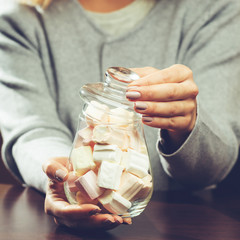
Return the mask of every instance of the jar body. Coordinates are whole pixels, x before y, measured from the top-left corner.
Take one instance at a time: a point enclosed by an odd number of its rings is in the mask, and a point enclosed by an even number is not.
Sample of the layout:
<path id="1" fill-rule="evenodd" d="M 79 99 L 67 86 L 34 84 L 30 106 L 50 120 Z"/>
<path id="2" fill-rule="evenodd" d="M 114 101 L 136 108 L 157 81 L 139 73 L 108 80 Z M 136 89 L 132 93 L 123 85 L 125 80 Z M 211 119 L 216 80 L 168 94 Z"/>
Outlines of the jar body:
<path id="1" fill-rule="evenodd" d="M 150 199 L 152 194 L 153 188 L 151 168 L 144 136 L 142 121 L 134 118 L 134 113 L 121 108 L 114 108 L 110 109 L 107 105 L 95 102 L 85 103 L 83 111 L 79 117 L 78 127 L 69 159 L 69 176 L 64 186 L 66 195 L 68 200 L 71 204 L 81 204 L 90 203 L 100 206 L 104 213 L 116 214 L 125 217 L 134 217 L 140 214 L 144 210 Z"/>

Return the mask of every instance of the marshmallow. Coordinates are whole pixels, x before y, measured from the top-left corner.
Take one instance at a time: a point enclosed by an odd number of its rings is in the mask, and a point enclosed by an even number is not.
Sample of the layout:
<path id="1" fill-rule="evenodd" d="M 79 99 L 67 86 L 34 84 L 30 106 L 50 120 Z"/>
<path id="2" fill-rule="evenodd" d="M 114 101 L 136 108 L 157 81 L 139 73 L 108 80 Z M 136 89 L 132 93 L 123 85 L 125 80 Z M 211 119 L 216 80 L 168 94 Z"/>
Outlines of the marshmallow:
<path id="1" fill-rule="evenodd" d="M 92 139 L 92 134 L 93 128 L 89 126 L 90 127 L 86 127 L 78 131 L 78 133 L 76 135 L 74 142 L 74 147 L 77 148 L 81 146 L 91 146 L 92 150 L 95 144 L 94 140 L 93 142 Z"/>
<path id="2" fill-rule="evenodd" d="M 114 108 L 116 109 L 112 109 L 110 110 L 109 119 L 109 123 L 115 123 L 123 125 L 127 125 L 131 122 L 133 121 L 133 116 L 134 116 L 133 112 L 128 111 L 122 108 Z"/>
<path id="3" fill-rule="evenodd" d="M 93 161 L 93 159 L 92 150 L 90 146 L 81 146 L 77 148 L 75 148 L 72 150 L 70 158 L 72 162 L 74 170 L 79 174 L 81 175 L 92 169 L 94 169 L 95 165 L 95 164 Z"/>
<path id="4" fill-rule="evenodd" d="M 117 164 L 105 161 L 103 161 L 99 169 L 98 174 L 98 178 L 97 182 L 99 187 L 101 187 L 109 189 L 116 190 L 119 188 L 121 176 L 123 169 L 123 167 Z"/>
<path id="5" fill-rule="evenodd" d="M 136 194 L 143 188 L 144 184 L 144 183 L 141 179 L 130 173 L 126 172 L 125 172 L 122 174 L 120 186 L 118 191 L 116 192 L 118 193 L 123 197 L 126 199 L 131 201 Z"/>
<path id="6" fill-rule="evenodd" d="M 103 145 L 95 144 L 93 154 L 93 158 L 95 162 L 99 162 L 101 163 L 103 161 L 107 161 L 115 163 L 120 163 L 122 155 L 122 152 L 120 148 L 116 145 Z"/>
<path id="7" fill-rule="evenodd" d="M 143 186 L 141 190 L 136 194 L 132 200 L 140 199 L 144 199 L 148 196 L 152 189 L 153 185 L 152 181 L 152 177 L 149 173 L 148 175 L 141 179 L 143 182 Z"/>
<path id="8" fill-rule="evenodd" d="M 126 151 L 122 152 L 122 156 L 120 164 L 123 168 L 125 170 L 128 166 L 128 160 L 127 156 L 128 152 L 124 152 Z"/>
<path id="9" fill-rule="evenodd" d="M 131 131 L 130 130 L 127 134 L 129 139 L 129 148 L 133 149 L 137 151 L 140 151 L 140 141 L 138 132 L 135 130 Z"/>
<path id="10" fill-rule="evenodd" d="M 68 176 L 68 178 L 66 182 L 67 182 L 67 185 L 70 192 L 75 192 L 79 191 L 79 190 L 75 184 L 75 180 L 77 180 L 79 176 L 77 176 L 74 172 L 70 172 Z"/>
<path id="11" fill-rule="evenodd" d="M 131 206 L 131 202 L 124 198 L 119 194 L 116 192 L 109 190 L 107 190 L 102 196 L 98 198 L 99 202 L 110 212 L 114 214 L 118 214 L 118 215 L 126 213 L 127 211 Z"/>
<path id="12" fill-rule="evenodd" d="M 147 147 L 146 146 L 145 142 L 141 142 L 140 145 L 140 151 L 139 152 L 143 154 L 148 155 Z"/>
<path id="13" fill-rule="evenodd" d="M 148 173 L 149 167 L 149 160 L 148 155 L 140 153 L 134 150 L 130 149 L 129 148 L 127 154 L 125 154 L 121 165 L 124 164 L 125 164 L 126 168 L 126 172 L 127 171 L 141 178 L 145 177 Z"/>
<path id="14" fill-rule="evenodd" d="M 93 141 L 94 141 L 100 144 L 111 144 L 116 145 L 122 149 L 127 149 L 129 144 L 129 140 L 127 135 L 125 131 L 122 131 L 116 128 L 111 127 L 106 125 L 99 125 L 95 127 L 93 131 Z"/>
<path id="15" fill-rule="evenodd" d="M 98 187 L 97 182 L 97 177 L 95 173 L 91 170 L 85 174 L 77 179 L 75 182 L 75 183 L 77 187 L 82 186 L 88 195 L 91 199 L 94 199 L 100 196 L 104 191 L 104 189 Z"/>
<path id="16" fill-rule="evenodd" d="M 108 121 L 108 116 L 109 108 L 108 106 L 95 101 L 91 101 L 87 108 L 85 112 L 86 116 L 86 119 L 89 125 L 93 125 L 94 126 L 101 123 L 107 123 Z"/>
<path id="17" fill-rule="evenodd" d="M 78 135 L 83 143 L 85 145 L 86 145 L 90 142 L 92 141 L 93 129 L 92 127 L 86 127 L 78 131 Z"/>

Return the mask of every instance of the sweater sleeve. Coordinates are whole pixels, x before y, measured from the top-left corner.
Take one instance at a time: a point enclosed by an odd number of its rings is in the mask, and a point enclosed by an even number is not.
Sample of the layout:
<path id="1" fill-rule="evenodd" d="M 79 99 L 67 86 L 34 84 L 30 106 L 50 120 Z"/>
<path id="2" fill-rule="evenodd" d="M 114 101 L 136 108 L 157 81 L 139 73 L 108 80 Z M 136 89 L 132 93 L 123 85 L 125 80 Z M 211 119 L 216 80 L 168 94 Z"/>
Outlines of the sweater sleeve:
<path id="1" fill-rule="evenodd" d="M 2 152 L 4 160 L 7 166 L 20 181 L 41 191 L 45 192 L 47 178 L 42 170 L 42 164 L 47 158 L 69 155 L 72 139 L 72 134 L 61 120 L 58 113 L 56 97 L 50 87 L 50 81 L 46 74 L 41 59 L 41 49 L 39 46 L 41 30 L 37 14 L 32 8 L 20 6 L 12 1 L 5 1 L 1 0 L 0 17 L 0 125 L 4 141 Z"/>
<path id="2" fill-rule="evenodd" d="M 194 11 L 194 6 L 189 6 L 190 12 L 186 17 L 186 22 L 188 17 L 196 20 L 185 26 L 184 33 L 179 53 L 179 62 L 184 64 L 192 69 L 195 81 L 199 88 L 197 112 L 197 119 L 195 127 L 189 136 L 180 148 L 171 152 L 165 152 L 162 146 L 162 139 L 159 140 L 158 147 L 159 151 L 162 156 L 161 160 L 163 167 L 168 174 L 182 183 L 193 188 L 200 188 L 219 183 L 228 175 L 236 163 L 238 159 L 240 132 L 240 27 L 240 2 L 236 0 L 230 1 L 221 1 L 210 2 L 201 12 Z M 199 8 L 201 7 L 201 3 L 199 3 Z"/>

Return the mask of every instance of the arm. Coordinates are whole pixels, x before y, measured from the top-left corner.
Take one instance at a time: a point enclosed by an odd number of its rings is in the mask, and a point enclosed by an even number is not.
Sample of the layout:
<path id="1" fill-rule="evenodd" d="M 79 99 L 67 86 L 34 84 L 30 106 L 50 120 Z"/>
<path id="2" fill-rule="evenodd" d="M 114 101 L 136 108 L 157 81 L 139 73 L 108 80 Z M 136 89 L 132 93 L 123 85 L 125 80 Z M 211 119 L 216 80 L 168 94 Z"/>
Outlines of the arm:
<path id="1" fill-rule="evenodd" d="M 41 191 L 46 192 L 46 178 L 41 169 L 42 162 L 51 157 L 64 156 L 68 156 L 70 149 L 72 140 L 72 136 L 69 130 L 60 119 L 57 110 L 55 95 L 50 90 L 50 79 L 48 79 L 42 65 L 39 39 L 42 38 L 37 15 L 34 10 L 26 7 L 21 7 L 13 3 L 15 1 L 9 1 L 9 3 L 4 3 L 3 8 L 1 4 L 0 21 L 0 94 L 1 98 L 0 103 L 0 124 L 2 133 L 4 140 L 3 153 L 3 157 L 9 168 L 28 185 L 36 188 Z"/>
<path id="2" fill-rule="evenodd" d="M 49 78 L 46 74 L 41 59 L 41 47 L 38 40 L 42 38 L 38 20 L 33 9 L 20 7 L 22 9 L 10 8 L 13 12 L 9 13 L 6 9 L 0 11 L 0 114 L 0 123 L 5 143 L 3 150 L 4 157 L 12 171 L 26 184 L 46 193 L 45 204 L 45 211 L 52 216 L 57 224 L 67 226 L 78 230 L 95 229 L 111 229 L 123 223 L 130 224 L 132 219 L 123 219 L 118 216 L 106 214 L 97 214 L 102 210 L 97 206 L 92 204 L 74 205 L 69 204 L 65 196 L 64 189 L 64 182 L 67 178 L 68 174 L 66 166 L 72 143 L 72 135 L 69 129 L 61 120 L 57 108 L 57 99 L 51 89 L 54 89 Z M 31 26 L 27 27 L 30 22 Z"/>
<path id="3" fill-rule="evenodd" d="M 160 107 L 164 103 L 169 103 L 169 107 L 164 113 L 162 109 L 157 113 L 153 111 L 153 106 L 156 102 L 150 102 L 156 100 L 151 99 L 152 94 L 146 94 L 151 87 L 157 82 L 151 83 L 158 80 L 163 89 L 163 81 L 167 81 L 167 84 L 171 83 L 171 77 L 174 71 L 178 72 L 179 65 L 170 68 L 166 70 L 158 71 L 159 78 L 154 77 L 145 70 L 137 70 L 140 74 L 144 71 L 147 76 L 142 78 L 139 83 L 146 86 L 140 90 L 142 96 L 136 101 L 149 101 L 150 112 L 146 110 L 142 111 L 136 110 L 153 118 L 153 121 L 144 123 L 150 126 L 161 128 L 167 145 L 167 151 L 162 148 L 160 143 L 159 152 L 162 156 L 162 164 L 165 170 L 169 175 L 185 185 L 195 188 L 204 187 L 221 182 L 229 173 L 238 159 L 240 106 L 238 100 L 239 96 L 240 56 L 240 47 L 239 43 L 240 37 L 239 27 L 240 17 L 240 7 L 238 1 L 222 2 L 210 5 L 213 7 L 205 10 L 198 21 L 194 22 L 189 29 L 185 29 L 183 40 L 179 52 L 179 62 L 189 67 L 182 66 L 182 72 L 189 68 L 193 73 L 192 80 L 193 89 L 198 86 L 199 92 L 195 106 L 191 108 L 191 117 L 185 118 L 184 123 L 185 127 L 180 129 L 181 124 L 180 121 L 174 121 L 170 120 L 170 124 L 167 126 L 160 122 L 160 116 L 169 113 L 168 117 L 172 118 L 170 109 L 172 101 L 160 100 L 158 105 Z M 153 92 L 161 99 L 164 93 L 181 101 L 177 94 L 186 90 L 189 94 L 188 87 L 184 88 L 180 83 L 176 88 L 169 84 L 165 92 L 159 91 Z M 182 74 L 177 74 L 175 84 L 180 81 L 182 84 L 192 78 L 190 73 L 187 78 L 181 78 Z M 190 116 L 186 106 L 183 116 Z M 168 70 L 168 77 L 162 77 L 162 73 Z M 195 99 L 193 96 L 191 103 L 194 103 Z M 134 91 L 133 87 L 128 91 Z M 157 71 L 155 68 L 150 71 Z M 149 83 L 150 87 L 146 87 Z"/>

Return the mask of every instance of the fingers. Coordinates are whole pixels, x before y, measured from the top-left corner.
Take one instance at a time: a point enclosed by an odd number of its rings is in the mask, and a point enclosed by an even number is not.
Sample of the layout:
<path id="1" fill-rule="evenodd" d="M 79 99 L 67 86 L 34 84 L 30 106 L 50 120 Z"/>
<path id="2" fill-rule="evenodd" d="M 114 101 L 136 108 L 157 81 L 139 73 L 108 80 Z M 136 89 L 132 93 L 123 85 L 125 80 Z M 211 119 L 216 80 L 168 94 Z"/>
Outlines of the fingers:
<path id="1" fill-rule="evenodd" d="M 190 113 L 194 110 L 196 106 L 195 102 L 190 99 L 188 99 L 184 101 L 161 102 L 142 102 L 144 101 L 135 102 L 134 107 L 136 112 L 146 115 L 154 117 L 167 117 L 167 118 L 171 117 L 180 116 L 184 116 Z"/>
<path id="2" fill-rule="evenodd" d="M 164 102 L 180 100 L 190 98 L 194 98 L 196 97 L 198 93 L 198 89 L 195 83 L 191 81 L 184 81 L 186 82 L 178 83 L 170 83 L 154 85 L 146 86 L 132 86 L 128 87 L 128 89 L 126 93 L 126 97 L 131 101 L 164 101 Z"/>
<path id="3" fill-rule="evenodd" d="M 131 225 L 132 223 L 132 219 L 130 218 L 123 218 L 123 224 Z"/>
<path id="4" fill-rule="evenodd" d="M 89 229 L 97 229 L 95 228 L 104 229 L 110 229 L 115 227 L 123 223 L 123 219 L 119 216 L 110 214 L 101 214 L 102 210 L 99 206 L 92 204 L 84 204 L 78 205 L 76 204 L 72 205 L 67 202 L 63 189 L 63 184 L 55 181 L 49 180 L 48 188 L 46 193 L 45 204 L 45 212 L 49 215 L 53 216 L 57 224 L 64 225 L 72 228 L 76 228 L 84 230 Z M 129 220 L 124 222 L 129 224 L 131 220 Z"/>
<path id="5" fill-rule="evenodd" d="M 157 117 L 143 116 L 142 120 L 144 124 L 148 125 L 149 126 L 164 129 L 176 131 L 180 131 L 189 132 L 193 129 L 195 121 L 195 117 L 189 114 L 190 115 L 183 116 L 171 117 L 167 118 L 161 117 Z"/>
<path id="6" fill-rule="evenodd" d="M 128 218 L 124 221 L 120 216 L 109 214 L 102 214 L 98 212 L 100 211 L 89 211 L 91 207 L 90 204 L 85 204 L 86 206 L 81 205 L 81 206 L 72 205 L 71 207 L 66 207 L 66 211 L 62 210 L 64 209 L 60 209 L 59 208 L 60 212 L 56 211 L 52 214 L 54 217 L 55 222 L 59 225 L 63 225 L 80 230 L 95 229 L 104 229 L 106 230 L 114 228 L 123 223 L 127 224 L 131 224 L 131 220 L 132 219 Z"/>
<path id="7" fill-rule="evenodd" d="M 159 70 L 158 69 L 151 67 L 144 67 L 142 68 L 131 68 L 131 70 L 138 74 L 140 77 L 141 78 L 142 78 L 155 72 Z"/>
<path id="8" fill-rule="evenodd" d="M 53 158 L 48 160 L 44 163 L 42 167 L 44 172 L 45 172 L 50 179 L 53 180 L 57 181 L 62 182 L 66 180 L 68 175 L 68 171 L 66 167 L 68 162 L 68 158 L 64 157 L 62 157 L 57 158 Z"/>
<path id="9" fill-rule="evenodd" d="M 73 221 L 78 220 L 89 217 L 95 214 L 100 212 L 101 210 L 98 206 L 91 204 L 76 205 L 72 205 L 65 201 L 60 201 L 62 200 L 57 201 L 55 200 L 51 201 L 51 199 L 46 199 L 45 207 L 46 205 L 45 211 L 48 215 L 52 215 L 52 216 Z"/>
<path id="10" fill-rule="evenodd" d="M 192 130 L 196 120 L 196 113 L 197 109 L 196 98 L 198 94 L 198 88 L 193 79 L 192 71 L 186 66 L 178 64 L 162 70 L 149 67 L 145 68 L 133 69 L 141 78 L 128 85 L 128 88 L 126 94 L 126 98 L 131 101 L 135 102 L 135 111 L 144 115 L 142 118 L 144 124 L 150 126 L 169 130 L 187 132 Z"/>
<path id="11" fill-rule="evenodd" d="M 108 230 L 114 228 L 121 224 L 123 221 L 123 219 L 121 217 L 108 214 L 96 214 L 98 215 L 94 215 L 88 218 L 80 219 L 77 221 L 71 221 L 61 218 L 56 217 L 54 218 L 55 222 L 59 225 L 63 225 L 80 230 L 87 230 L 92 229 L 97 230 L 95 229 Z"/>
<path id="12" fill-rule="evenodd" d="M 149 126 L 154 127 L 171 130 L 178 131 L 190 131 L 193 129 L 196 118 L 196 113 L 197 103 L 191 99 L 186 100 L 169 102 L 135 102 L 135 111 L 142 114 L 142 119 L 143 123 Z"/>
<path id="13" fill-rule="evenodd" d="M 160 70 L 151 67 L 137 68 L 131 69 L 134 71 L 140 76 L 140 79 L 136 80 L 130 84 L 128 85 L 131 86 L 144 86 L 160 84 L 165 83 L 179 83 L 184 81 L 189 78 L 193 78 L 192 75 L 193 75 L 191 70 L 187 67 L 183 65 L 179 64 L 176 64 L 170 67 Z"/>

